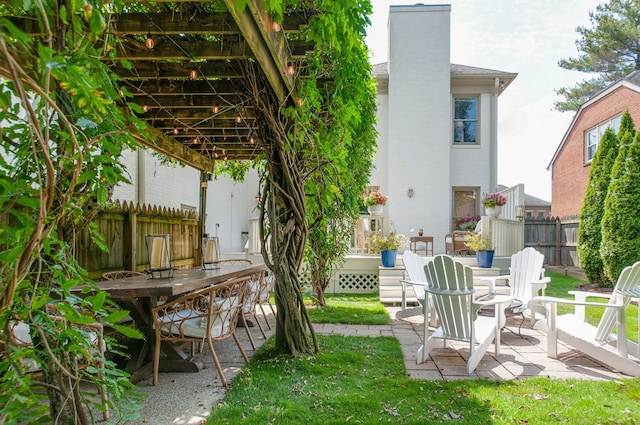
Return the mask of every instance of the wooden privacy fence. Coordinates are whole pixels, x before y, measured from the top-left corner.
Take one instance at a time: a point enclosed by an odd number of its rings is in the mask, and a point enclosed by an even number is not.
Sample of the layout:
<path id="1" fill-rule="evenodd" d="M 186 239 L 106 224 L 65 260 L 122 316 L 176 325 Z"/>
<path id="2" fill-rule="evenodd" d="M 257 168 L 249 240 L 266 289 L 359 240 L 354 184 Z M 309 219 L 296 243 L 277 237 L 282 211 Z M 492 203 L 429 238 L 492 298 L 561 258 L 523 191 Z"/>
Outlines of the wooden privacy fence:
<path id="1" fill-rule="evenodd" d="M 88 229 L 77 235 L 75 248 L 76 258 L 80 265 L 88 271 L 91 278 L 99 278 L 103 272 L 113 270 L 130 270 L 143 271 L 147 265 L 147 250 L 144 236 L 151 234 L 169 234 L 171 238 L 172 258 L 177 268 L 191 267 L 199 263 L 198 216 L 195 211 L 161 208 L 155 206 L 135 205 L 125 202 L 99 213 L 95 221 L 97 232 L 104 237 L 104 242 L 110 252 L 101 251 L 92 240 Z"/>
<path id="2" fill-rule="evenodd" d="M 544 254 L 545 258 L 544 263 L 553 266 L 563 266 L 580 267 L 577 249 L 579 216 L 571 216 L 568 217 L 525 218 L 525 247 L 532 247 Z"/>

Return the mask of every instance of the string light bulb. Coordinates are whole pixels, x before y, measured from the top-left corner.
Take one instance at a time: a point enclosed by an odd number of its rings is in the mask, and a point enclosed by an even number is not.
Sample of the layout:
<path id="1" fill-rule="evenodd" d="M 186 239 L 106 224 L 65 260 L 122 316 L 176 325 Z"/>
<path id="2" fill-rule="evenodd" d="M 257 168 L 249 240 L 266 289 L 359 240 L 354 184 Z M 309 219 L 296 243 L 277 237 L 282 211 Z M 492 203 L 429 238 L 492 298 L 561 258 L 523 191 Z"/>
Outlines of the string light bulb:
<path id="1" fill-rule="evenodd" d="M 155 42 L 152 37 L 150 32 L 149 32 L 145 41 L 145 44 L 146 48 L 150 50 L 154 48 L 155 44 Z"/>
<path id="2" fill-rule="evenodd" d="M 149 108 L 149 106 L 146 100 L 142 106 L 142 110 L 144 113 L 148 112 Z"/>
<path id="3" fill-rule="evenodd" d="M 215 115 L 216 114 L 219 112 L 219 104 L 217 104 L 212 107 L 212 110 Z"/>
<path id="4" fill-rule="evenodd" d="M 173 134 L 176 135 L 180 132 L 179 131 L 177 127 L 175 125 L 173 129 Z"/>
<path id="5" fill-rule="evenodd" d="M 274 20 L 272 24 L 272 28 L 275 32 L 279 32 L 281 28 L 281 24 L 279 22 L 275 21 Z"/>
<path id="6" fill-rule="evenodd" d="M 255 144 L 255 139 L 253 135 L 250 135 L 249 138 L 249 143 L 251 144 Z"/>
<path id="7" fill-rule="evenodd" d="M 196 79 L 198 74 L 196 70 L 194 69 L 192 69 L 189 74 L 191 79 Z"/>
<path id="8" fill-rule="evenodd" d="M 237 114 L 237 115 L 235 119 L 236 123 L 240 123 L 242 122 L 242 118 L 240 114 Z"/>
<path id="9" fill-rule="evenodd" d="M 293 63 L 289 62 L 286 69 L 287 69 L 287 73 L 290 75 L 294 75 L 295 73 L 295 65 L 294 67 Z"/>

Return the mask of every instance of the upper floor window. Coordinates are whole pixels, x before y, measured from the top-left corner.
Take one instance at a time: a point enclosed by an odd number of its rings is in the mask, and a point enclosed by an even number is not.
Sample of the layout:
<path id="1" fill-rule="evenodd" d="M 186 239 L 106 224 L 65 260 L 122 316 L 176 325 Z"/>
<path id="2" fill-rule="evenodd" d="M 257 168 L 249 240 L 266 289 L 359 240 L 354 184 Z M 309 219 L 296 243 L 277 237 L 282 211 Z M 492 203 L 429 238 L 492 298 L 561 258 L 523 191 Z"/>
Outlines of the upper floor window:
<path id="1" fill-rule="evenodd" d="M 454 99 L 454 120 L 453 125 L 454 143 L 477 143 L 477 107 L 478 99 L 474 97 L 460 97 Z"/>
<path id="2" fill-rule="evenodd" d="M 601 123 L 597 126 L 590 129 L 585 132 L 585 163 L 591 162 L 596 152 L 600 140 L 606 129 L 610 127 L 617 133 L 619 129 L 622 115 L 619 115 Z"/>

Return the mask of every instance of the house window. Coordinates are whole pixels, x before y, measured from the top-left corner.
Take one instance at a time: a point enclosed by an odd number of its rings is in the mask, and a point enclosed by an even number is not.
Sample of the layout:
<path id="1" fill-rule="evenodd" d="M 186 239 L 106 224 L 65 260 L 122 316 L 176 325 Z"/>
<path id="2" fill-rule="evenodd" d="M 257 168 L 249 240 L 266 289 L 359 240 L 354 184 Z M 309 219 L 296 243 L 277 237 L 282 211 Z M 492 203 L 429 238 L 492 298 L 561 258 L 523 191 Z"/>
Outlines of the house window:
<path id="1" fill-rule="evenodd" d="M 477 143 L 477 98 L 470 98 L 454 98 L 454 118 L 453 127 L 454 143 Z"/>
<path id="2" fill-rule="evenodd" d="M 603 122 L 597 126 L 592 128 L 585 132 L 585 163 L 590 163 L 595 155 L 600 140 L 606 129 L 610 127 L 617 133 L 619 129 L 621 120 L 621 114 L 604 122 Z"/>
<path id="3" fill-rule="evenodd" d="M 453 207 L 452 230 L 457 230 L 464 219 L 477 215 L 478 208 L 477 201 L 479 188 L 453 188 Z"/>

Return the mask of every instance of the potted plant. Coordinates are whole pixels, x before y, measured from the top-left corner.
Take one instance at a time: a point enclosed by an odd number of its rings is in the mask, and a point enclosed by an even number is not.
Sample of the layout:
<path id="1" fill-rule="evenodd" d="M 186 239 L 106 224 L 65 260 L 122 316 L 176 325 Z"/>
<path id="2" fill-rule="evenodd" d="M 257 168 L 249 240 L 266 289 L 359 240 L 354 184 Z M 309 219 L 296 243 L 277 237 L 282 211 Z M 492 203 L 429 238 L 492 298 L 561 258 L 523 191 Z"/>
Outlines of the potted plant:
<path id="1" fill-rule="evenodd" d="M 507 198 L 505 195 L 498 193 L 489 193 L 484 195 L 482 202 L 485 208 L 486 213 L 490 216 L 496 218 L 500 215 L 502 206 L 506 204 Z"/>
<path id="2" fill-rule="evenodd" d="M 483 268 L 491 268 L 494 253 L 494 249 L 492 243 L 491 235 L 483 235 L 479 233 L 473 233 L 465 236 L 465 243 L 468 248 L 476 252 L 476 255 L 478 263 L 478 267 Z"/>
<path id="3" fill-rule="evenodd" d="M 405 235 L 393 233 L 392 231 L 389 235 L 385 236 L 378 232 L 372 232 L 368 239 L 368 249 L 370 253 L 381 253 L 382 265 L 385 267 L 394 267 L 395 265 L 398 249 L 402 248 L 406 246 L 406 239 Z"/>
<path id="4" fill-rule="evenodd" d="M 475 231 L 477 225 L 480 220 L 480 216 L 475 215 L 466 218 L 462 221 L 459 227 L 460 230 L 469 231 Z"/>
<path id="5" fill-rule="evenodd" d="M 364 205 L 368 207 L 369 214 L 378 215 L 382 213 L 382 207 L 387 203 L 388 197 L 377 191 L 373 191 L 366 196 L 363 200 Z"/>

